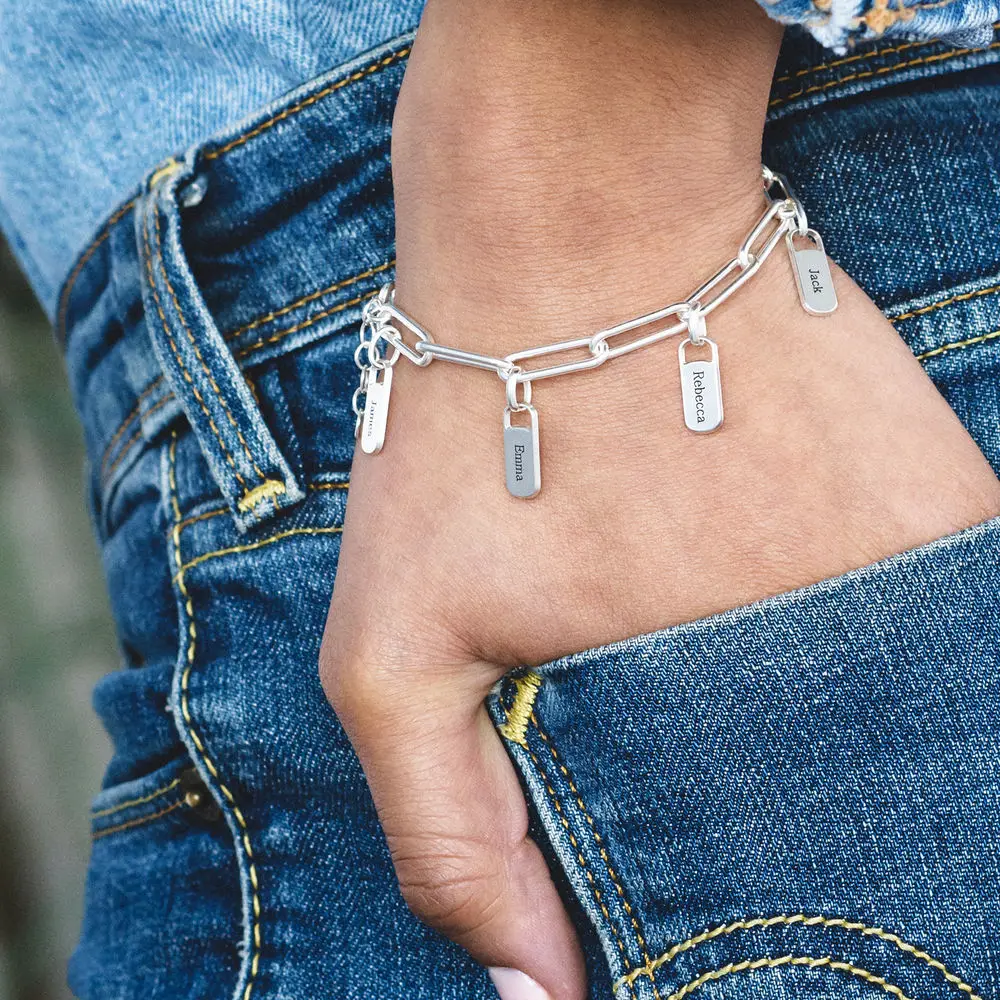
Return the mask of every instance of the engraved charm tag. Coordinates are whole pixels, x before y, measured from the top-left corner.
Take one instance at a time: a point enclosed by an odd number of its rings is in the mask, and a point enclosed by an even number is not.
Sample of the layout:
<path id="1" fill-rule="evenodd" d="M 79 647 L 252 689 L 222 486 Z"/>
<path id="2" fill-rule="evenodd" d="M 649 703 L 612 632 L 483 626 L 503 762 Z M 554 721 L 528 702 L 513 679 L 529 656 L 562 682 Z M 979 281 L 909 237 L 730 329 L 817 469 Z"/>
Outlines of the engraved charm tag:
<path id="1" fill-rule="evenodd" d="M 700 345 L 710 347 L 711 357 L 704 361 L 687 361 L 686 350 L 693 343 L 689 337 L 681 343 L 678 350 L 685 424 L 689 430 L 700 433 L 712 432 L 722 425 L 724 417 L 717 344 L 705 337 Z"/>
<path id="2" fill-rule="evenodd" d="M 514 497 L 527 498 L 535 496 L 541 489 L 538 419 L 537 413 L 533 406 L 526 404 L 516 412 L 519 417 L 527 416 L 529 422 L 525 426 L 512 424 L 512 408 L 506 407 L 504 413 L 504 445 L 507 489 Z"/>
<path id="3" fill-rule="evenodd" d="M 838 301 L 829 264 L 820 235 L 814 230 L 809 230 L 805 237 L 810 242 L 808 247 L 800 248 L 796 246 L 794 234 L 790 233 L 785 237 L 796 276 L 799 295 L 803 307 L 807 312 L 817 315 L 828 315 L 837 309 Z"/>
<path id="4" fill-rule="evenodd" d="M 376 454 L 382 449 L 385 439 L 389 402 L 392 380 L 392 368 L 388 367 L 381 370 L 373 370 L 367 387 L 366 398 L 361 427 L 361 448 L 365 454 Z"/>

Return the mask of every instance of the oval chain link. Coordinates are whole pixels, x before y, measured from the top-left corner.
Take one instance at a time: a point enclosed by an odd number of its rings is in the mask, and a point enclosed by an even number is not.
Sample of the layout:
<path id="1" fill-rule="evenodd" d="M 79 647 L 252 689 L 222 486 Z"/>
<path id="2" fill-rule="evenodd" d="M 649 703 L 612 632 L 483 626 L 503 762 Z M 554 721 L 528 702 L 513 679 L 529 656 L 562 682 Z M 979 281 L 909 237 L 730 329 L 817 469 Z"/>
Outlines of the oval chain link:
<path id="1" fill-rule="evenodd" d="M 783 239 L 790 236 L 812 236 L 806 214 L 784 177 L 763 167 L 762 178 L 768 206 L 741 245 L 736 255 L 684 300 L 602 330 L 589 337 L 576 338 L 515 352 L 499 358 L 438 343 L 428 331 L 395 304 L 395 288 L 391 282 L 365 304 L 355 361 L 361 371 L 361 379 L 352 401 L 355 414 L 361 416 L 360 400 L 366 393 L 371 371 L 393 366 L 401 355 L 422 368 L 436 359 L 495 372 L 506 386 L 509 406 L 517 410 L 529 402 L 532 382 L 594 369 L 607 362 L 687 332 L 696 341 L 703 333 L 705 319 L 753 277 Z M 585 356 L 526 370 L 521 362 L 583 352 Z M 391 350 L 384 356 L 378 343 L 384 340 Z M 521 402 L 517 398 L 517 386 L 524 386 Z M 404 340 L 407 333 L 414 338 L 412 345 Z M 367 365 L 360 360 L 363 352 L 367 353 Z"/>

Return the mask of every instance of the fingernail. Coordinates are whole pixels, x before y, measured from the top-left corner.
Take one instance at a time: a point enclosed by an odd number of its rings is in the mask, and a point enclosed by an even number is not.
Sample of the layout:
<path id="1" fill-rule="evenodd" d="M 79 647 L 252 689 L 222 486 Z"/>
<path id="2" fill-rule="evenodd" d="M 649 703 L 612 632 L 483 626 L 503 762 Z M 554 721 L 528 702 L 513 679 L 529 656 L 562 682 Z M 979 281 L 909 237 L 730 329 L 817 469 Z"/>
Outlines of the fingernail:
<path id="1" fill-rule="evenodd" d="M 550 1000 L 549 995 L 538 983 L 520 971 L 508 968 L 489 968 L 489 974 L 501 1000 Z"/>

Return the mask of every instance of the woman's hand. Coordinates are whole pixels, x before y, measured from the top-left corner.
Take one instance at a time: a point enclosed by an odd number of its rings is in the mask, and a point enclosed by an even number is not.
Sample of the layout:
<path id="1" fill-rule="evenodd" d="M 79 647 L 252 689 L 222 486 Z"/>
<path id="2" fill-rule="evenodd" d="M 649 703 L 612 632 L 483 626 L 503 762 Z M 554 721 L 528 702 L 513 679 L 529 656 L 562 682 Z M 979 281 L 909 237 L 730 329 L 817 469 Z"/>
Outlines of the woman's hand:
<path id="1" fill-rule="evenodd" d="M 787 261 L 779 250 L 754 280 L 709 319 L 721 356 L 727 424 L 714 436 L 692 435 L 683 426 L 675 342 L 641 351 L 591 372 L 537 385 L 545 486 L 534 501 L 515 501 L 504 488 L 501 425 L 504 391 L 494 375 L 438 363 L 418 372 L 402 362 L 396 369 L 387 444 L 379 457 L 358 455 L 321 665 L 324 684 L 366 770 L 404 894 L 414 911 L 492 968 L 504 1000 L 581 1000 L 586 989 L 580 950 L 540 852 L 527 837 L 527 811 L 515 773 L 482 705 L 488 690 L 508 669 L 692 619 L 828 577 L 1000 513 L 1000 485 L 975 445 L 881 314 L 842 272 L 836 275 L 842 308 L 831 318 L 809 317 L 799 306 Z M 499 0 L 491 4 L 430 0 L 400 97 L 394 128 L 399 303 L 446 342 L 495 355 L 592 331 L 680 298 L 729 258 L 760 212 L 759 159 L 764 110 L 780 32 L 745 0 L 712 3 Z"/>

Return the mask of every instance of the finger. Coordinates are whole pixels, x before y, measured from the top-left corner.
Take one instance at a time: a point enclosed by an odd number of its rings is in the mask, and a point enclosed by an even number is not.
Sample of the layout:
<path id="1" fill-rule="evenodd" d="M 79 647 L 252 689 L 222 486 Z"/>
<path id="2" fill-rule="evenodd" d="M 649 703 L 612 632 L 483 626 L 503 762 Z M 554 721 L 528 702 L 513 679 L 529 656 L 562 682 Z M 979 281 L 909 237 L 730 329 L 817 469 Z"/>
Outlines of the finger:
<path id="1" fill-rule="evenodd" d="M 402 894 L 415 915 L 468 950 L 476 960 L 488 967 L 502 1000 L 581 1000 L 586 994 L 586 979 L 579 944 L 541 852 L 528 835 L 528 812 L 514 769 L 484 707 L 483 698 L 500 671 L 486 664 L 468 664 L 442 671 L 411 664 L 404 671 L 342 663 L 327 655 L 322 661 L 323 684 L 362 762 L 388 842 Z"/>

